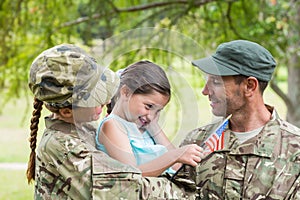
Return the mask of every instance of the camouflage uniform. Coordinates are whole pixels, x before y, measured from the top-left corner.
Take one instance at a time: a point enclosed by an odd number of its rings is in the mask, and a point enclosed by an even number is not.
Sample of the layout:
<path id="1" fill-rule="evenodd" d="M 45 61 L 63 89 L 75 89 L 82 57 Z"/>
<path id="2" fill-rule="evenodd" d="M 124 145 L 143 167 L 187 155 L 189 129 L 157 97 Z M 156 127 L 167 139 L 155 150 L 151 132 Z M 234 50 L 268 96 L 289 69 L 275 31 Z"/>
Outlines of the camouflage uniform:
<path id="1" fill-rule="evenodd" d="M 223 150 L 215 151 L 205 158 L 201 162 L 194 170 L 195 175 L 192 179 L 195 181 L 200 199 L 272 199 L 300 199 L 300 129 L 280 119 L 275 110 L 267 106 L 271 113 L 273 111 L 273 119 L 269 121 L 258 135 L 241 144 L 239 142 L 233 133 L 232 134 L 228 128 L 225 133 L 225 147 Z M 218 126 L 218 122 L 192 131 L 182 144 L 195 143 L 199 144 Z"/>
<path id="2" fill-rule="evenodd" d="M 89 124 L 80 128 L 68 123 L 59 120 L 55 120 L 47 117 L 45 120 L 46 124 L 46 130 L 41 140 L 37 151 L 35 187 L 35 199 L 127 199 L 131 200 L 136 199 L 195 199 L 194 194 L 186 192 L 165 178 L 149 177 L 142 177 L 141 172 L 137 169 L 119 162 L 111 158 L 104 153 L 93 148 L 94 144 L 88 142 L 94 141 L 95 127 Z M 85 135 L 84 140 L 81 134 Z"/>
<path id="3" fill-rule="evenodd" d="M 104 153 L 95 149 L 94 140 L 97 126 L 91 122 L 83 123 L 77 123 L 73 112 L 74 123 L 68 123 L 61 120 L 53 119 L 52 116 L 45 118 L 46 129 L 41 139 L 36 154 L 35 177 L 35 199 L 127 199 L 131 200 L 138 199 L 194 199 L 194 193 L 188 193 L 163 177 L 142 177 L 141 172 L 137 169 L 128 165 L 123 164 L 109 157 Z M 94 107 L 106 104 L 111 99 L 119 84 L 119 80 L 117 76 L 108 69 L 104 69 L 98 66 L 94 59 L 77 47 L 69 44 L 63 44 L 54 47 L 43 52 L 35 59 L 31 67 L 30 72 L 29 86 L 35 97 L 53 108 L 62 108 L 73 106 L 73 111 L 78 107 Z"/>

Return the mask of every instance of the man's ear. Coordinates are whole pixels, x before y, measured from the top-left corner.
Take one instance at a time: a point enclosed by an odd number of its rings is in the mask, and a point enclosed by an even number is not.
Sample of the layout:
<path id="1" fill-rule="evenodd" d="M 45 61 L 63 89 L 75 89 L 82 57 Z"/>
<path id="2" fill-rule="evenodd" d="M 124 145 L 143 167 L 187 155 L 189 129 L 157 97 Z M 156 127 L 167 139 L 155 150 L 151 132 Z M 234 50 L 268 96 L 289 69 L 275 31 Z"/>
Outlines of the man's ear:
<path id="1" fill-rule="evenodd" d="M 245 86 L 245 92 L 246 96 L 252 96 L 256 90 L 259 90 L 259 85 L 258 80 L 254 77 L 249 77 L 244 81 L 246 81 Z"/>
<path id="2" fill-rule="evenodd" d="M 68 108 L 61 108 L 60 110 L 59 108 L 59 113 L 62 117 L 67 118 L 71 118 L 73 116 L 72 109 Z"/>

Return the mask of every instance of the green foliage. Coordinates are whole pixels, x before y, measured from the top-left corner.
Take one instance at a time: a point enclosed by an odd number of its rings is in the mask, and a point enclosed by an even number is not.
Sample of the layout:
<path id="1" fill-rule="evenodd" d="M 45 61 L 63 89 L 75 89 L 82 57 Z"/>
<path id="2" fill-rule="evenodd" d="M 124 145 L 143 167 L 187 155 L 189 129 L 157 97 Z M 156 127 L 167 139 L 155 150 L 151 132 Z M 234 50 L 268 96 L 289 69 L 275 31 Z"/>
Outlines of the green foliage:
<path id="1" fill-rule="evenodd" d="M 66 29 L 60 28 L 62 21 L 60 20 L 67 20 L 77 16 L 72 15 L 72 8 L 78 8 L 70 1 L 61 1 L 57 0 L 49 1 L 46 0 L 42 1 L 24 0 L 26 1 L 16 0 L 3 0 L 0 4 L 0 24 L 1 28 L 0 33 L 0 93 L 2 97 L 0 101 L 1 105 L 5 104 L 10 99 L 14 97 L 20 97 L 22 91 L 27 91 L 27 83 L 30 64 L 37 55 L 43 50 L 59 43 L 66 42 L 76 41 L 75 39 L 71 39 L 76 36 L 71 29 Z M 70 36 L 72 31 L 72 37 Z"/>
<path id="2" fill-rule="evenodd" d="M 225 1 L 213 0 L 202 1 L 198 0 L 175 1 L 167 0 L 162 1 L 148 0 L 132 0 L 128 1 L 110 0 L 101 0 L 97 1 L 89 0 L 66 1 L 56 0 L 2 0 L 0 4 L 0 83 L 1 105 L 10 99 L 21 95 L 20 91 L 27 91 L 28 70 L 33 59 L 43 50 L 60 43 L 75 43 L 90 46 L 96 45 L 95 41 L 105 39 L 135 28 L 148 27 L 163 28 L 179 32 L 191 38 L 204 48 L 204 52 L 192 52 L 193 57 L 201 57 L 213 51 L 219 43 L 234 39 L 247 39 L 256 41 L 267 47 L 276 57 L 281 66 L 286 66 L 290 54 L 298 51 L 287 48 L 300 39 L 298 34 L 291 35 L 291 30 L 296 32 L 298 25 L 293 17 L 299 6 L 299 1 L 277 0 L 250 1 L 246 0 L 229 0 Z M 133 51 L 121 60 L 119 66 L 126 66 L 129 62 L 145 56 Z M 160 62 L 164 60 L 163 56 L 159 56 L 160 52 L 151 51 L 154 62 Z M 118 52 L 118 45 L 111 51 Z M 171 61 L 167 61 L 164 65 L 169 65 Z M 163 35 L 160 35 L 163 42 Z"/>

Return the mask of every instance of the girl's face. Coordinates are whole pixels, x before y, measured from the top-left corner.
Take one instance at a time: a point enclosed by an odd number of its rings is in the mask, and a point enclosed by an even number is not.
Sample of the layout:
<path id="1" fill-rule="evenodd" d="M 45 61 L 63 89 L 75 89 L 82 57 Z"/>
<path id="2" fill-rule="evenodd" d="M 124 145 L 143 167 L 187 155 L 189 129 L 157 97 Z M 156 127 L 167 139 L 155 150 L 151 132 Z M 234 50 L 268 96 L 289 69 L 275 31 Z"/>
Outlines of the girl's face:
<path id="1" fill-rule="evenodd" d="M 145 128 L 151 121 L 155 119 L 160 112 L 165 106 L 169 101 L 170 97 L 162 94 L 155 91 L 154 91 L 150 94 L 131 94 L 127 102 L 127 110 L 125 110 L 126 116 L 125 115 L 127 121 L 134 122 L 137 124 L 138 128 Z"/>

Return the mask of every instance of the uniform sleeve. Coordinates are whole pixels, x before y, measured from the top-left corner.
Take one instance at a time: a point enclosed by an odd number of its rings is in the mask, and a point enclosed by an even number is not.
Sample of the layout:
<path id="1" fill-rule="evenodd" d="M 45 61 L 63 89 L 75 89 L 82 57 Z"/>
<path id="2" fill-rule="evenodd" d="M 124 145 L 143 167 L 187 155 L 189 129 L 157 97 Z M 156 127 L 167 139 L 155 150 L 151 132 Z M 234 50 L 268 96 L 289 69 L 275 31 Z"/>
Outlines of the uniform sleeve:
<path id="1" fill-rule="evenodd" d="M 68 192 L 68 196 L 75 200 L 78 196 L 82 196 L 84 198 L 90 198 L 91 178 L 91 155 L 84 144 L 80 139 L 75 138 L 71 139 L 64 144 L 67 149 L 68 153 L 62 160 L 62 164 L 58 168 L 62 176 L 64 176 L 65 180 L 70 182 L 70 189 Z"/>
<path id="2" fill-rule="evenodd" d="M 93 152 L 92 159 L 93 164 L 92 169 L 92 185 L 93 183 L 92 199 L 133 199 L 131 200 L 148 199 L 194 199 L 196 193 L 189 193 L 183 190 L 185 189 L 179 187 L 164 177 L 142 177 L 141 173 L 139 170 L 128 165 L 123 164 L 105 155 L 98 152 Z"/>
<path id="3" fill-rule="evenodd" d="M 40 197 L 48 199 L 66 199 L 66 197 L 73 199 L 90 199 L 91 193 L 91 154 L 86 148 L 83 142 L 78 138 L 65 134 L 51 134 L 47 140 L 47 137 L 43 139 L 37 154 L 36 175 L 36 197 Z"/>
<path id="4" fill-rule="evenodd" d="M 142 177 L 140 170 L 136 168 L 121 163 L 117 160 L 113 159 L 103 152 L 86 148 L 85 142 L 73 136 L 62 136 L 61 138 L 57 137 L 53 141 L 45 140 L 48 145 L 43 145 L 42 154 L 41 158 L 43 159 L 38 166 L 39 173 L 39 190 L 36 194 L 37 199 L 123 199 L 121 198 L 134 200 L 143 199 L 194 199 L 194 193 L 188 193 L 164 177 Z M 47 192 L 42 193 L 43 190 Z"/>

